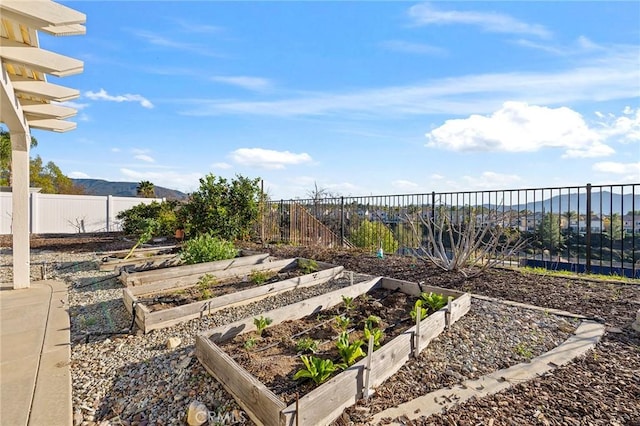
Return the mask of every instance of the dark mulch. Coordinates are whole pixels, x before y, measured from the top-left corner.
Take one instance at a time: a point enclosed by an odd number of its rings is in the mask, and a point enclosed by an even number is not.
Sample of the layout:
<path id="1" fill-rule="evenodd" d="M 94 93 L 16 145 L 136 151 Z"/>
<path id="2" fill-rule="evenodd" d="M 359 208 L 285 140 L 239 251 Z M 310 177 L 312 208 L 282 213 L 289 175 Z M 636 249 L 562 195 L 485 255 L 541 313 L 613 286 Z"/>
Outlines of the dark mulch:
<path id="1" fill-rule="evenodd" d="M 516 386 L 493 396 L 469 401 L 446 413 L 411 423 L 422 425 L 512 425 L 546 424 L 553 425 L 640 425 L 640 334 L 629 328 L 640 305 L 640 286 L 636 284 L 604 282 L 537 275 L 525 275 L 517 271 L 503 270 L 492 270 L 476 278 L 465 280 L 457 273 L 445 273 L 430 265 L 407 257 L 391 256 L 379 259 L 368 253 L 346 250 L 311 248 L 272 247 L 268 249 L 272 255 L 284 258 L 298 256 L 343 265 L 346 269 L 378 276 L 385 276 L 412 281 L 423 281 L 428 284 L 551 308 L 561 309 L 604 320 L 608 330 L 596 348 L 585 356 L 555 370 L 547 375 Z M 76 238 L 51 238 L 33 237 L 32 248 L 67 251 L 104 251 L 130 248 L 134 243 L 116 235 L 104 236 L 93 235 Z M 10 246 L 10 237 L 0 237 L 0 247 Z"/>

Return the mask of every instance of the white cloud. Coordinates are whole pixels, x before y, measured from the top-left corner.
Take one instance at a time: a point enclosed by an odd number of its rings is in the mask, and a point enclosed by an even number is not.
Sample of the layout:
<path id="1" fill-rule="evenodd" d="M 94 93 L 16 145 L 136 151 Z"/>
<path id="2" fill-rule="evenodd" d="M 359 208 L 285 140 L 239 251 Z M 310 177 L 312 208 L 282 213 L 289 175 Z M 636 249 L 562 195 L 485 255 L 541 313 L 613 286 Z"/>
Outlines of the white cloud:
<path id="1" fill-rule="evenodd" d="M 151 163 L 155 162 L 154 158 L 151 157 L 151 156 L 144 154 L 137 154 L 139 155 L 135 155 L 134 158 L 142 161 Z"/>
<path id="2" fill-rule="evenodd" d="M 279 151 L 257 148 L 242 148 L 234 151 L 230 154 L 230 158 L 235 162 L 242 165 L 267 169 L 283 169 L 288 165 L 295 165 L 312 162 L 312 158 L 308 153 L 302 153 L 298 154 L 287 151 Z"/>
<path id="3" fill-rule="evenodd" d="M 185 42 L 173 40 L 152 32 L 146 31 L 134 31 L 133 34 L 153 45 L 163 47 L 169 48 L 181 51 L 186 51 L 205 56 L 210 56 L 214 57 L 221 56 L 206 46 Z"/>
<path id="4" fill-rule="evenodd" d="M 415 190 L 419 188 L 419 185 L 416 183 L 411 181 L 405 180 L 399 179 L 401 180 L 395 180 L 391 183 L 393 187 L 399 190 Z"/>
<path id="5" fill-rule="evenodd" d="M 257 77 L 243 76 L 213 76 L 210 80 L 217 82 L 235 86 L 240 87 L 247 90 L 258 91 L 263 91 L 268 89 L 271 87 L 272 83 L 267 79 Z"/>
<path id="6" fill-rule="evenodd" d="M 197 172 L 181 173 L 172 170 L 154 171 L 144 171 L 144 172 L 126 168 L 120 168 L 120 172 L 125 180 L 131 180 L 137 182 L 145 180 L 151 181 L 154 185 L 179 190 L 185 192 L 192 192 L 199 187 L 199 180 L 203 175 Z"/>
<path id="7" fill-rule="evenodd" d="M 623 111 L 624 116 L 617 116 L 613 114 L 605 115 L 599 112 L 595 113 L 598 118 L 602 120 L 598 123 L 600 127 L 598 130 L 605 138 L 616 138 L 621 142 L 640 142 L 640 108 L 635 110 L 627 105 Z"/>
<path id="8" fill-rule="evenodd" d="M 428 147 L 459 151 L 533 152 L 545 148 L 564 148 L 566 157 L 590 157 L 611 155 L 615 150 L 603 144 L 601 135 L 589 127 L 580 114 L 566 107 L 554 108 L 532 106 L 522 102 L 505 102 L 502 108 L 488 116 L 472 115 L 467 118 L 447 120 L 444 124 L 427 133 Z"/>
<path id="9" fill-rule="evenodd" d="M 116 153 L 121 152 L 121 149 L 116 147 L 112 147 L 114 148 L 111 148 L 111 152 L 112 152 Z"/>
<path id="10" fill-rule="evenodd" d="M 232 165 L 224 162 L 216 162 L 211 165 L 212 168 L 217 169 L 225 170 L 230 169 L 233 167 Z"/>
<path id="11" fill-rule="evenodd" d="M 110 95 L 103 89 L 100 89 L 98 92 L 88 91 L 83 95 L 90 99 L 95 100 L 99 100 L 115 102 L 121 103 L 122 102 L 139 102 L 142 107 L 150 109 L 154 107 L 154 106 L 149 100 L 138 94 Z"/>
<path id="12" fill-rule="evenodd" d="M 196 105 L 193 109 L 180 112 L 185 115 L 198 116 L 214 116 L 222 114 L 250 114 L 270 116 L 313 116 L 334 114 L 344 117 L 350 113 L 359 118 L 366 116 L 389 118 L 430 114 L 449 114 L 462 115 L 490 113 L 499 108 L 506 99 L 523 101 L 540 105 L 565 105 L 577 102 L 601 102 L 619 99 L 627 99 L 639 96 L 637 50 L 626 46 L 611 46 L 601 55 L 582 61 L 582 66 L 561 70 L 538 72 L 516 72 L 470 75 L 436 79 L 413 85 L 376 88 L 347 92 L 302 94 L 296 97 L 265 101 L 219 100 L 198 99 L 184 101 Z"/>
<path id="13" fill-rule="evenodd" d="M 599 172 L 615 174 L 630 174 L 635 173 L 640 180 L 640 162 L 632 163 L 608 162 L 598 162 L 593 165 L 593 170 Z"/>
<path id="14" fill-rule="evenodd" d="M 542 43 L 536 42 L 526 39 L 519 39 L 514 41 L 515 44 L 529 48 L 539 50 L 559 56 L 574 56 L 592 52 L 598 50 L 602 50 L 606 48 L 593 42 L 585 36 L 580 36 L 572 43 L 568 45 L 559 45 L 555 43 Z"/>
<path id="15" fill-rule="evenodd" d="M 381 47 L 388 50 L 406 53 L 418 54 L 435 55 L 441 55 L 447 52 L 445 49 L 427 44 L 410 42 L 399 40 L 389 40 L 381 43 Z"/>
<path id="16" fill-rule="evenodd" d="M 469 189 L 488 189 L 511 188 L 517 188 L 521 181 L 521 179 L 518 175 L 497 173 L 495 172 L 487 171 L 478 176 L 470 176 L 466 175 L 462 177 L 462 181 L 466 183 L 462 187 Z"/>
<path id="17" fill-rule="evenodd" d="M 76 171 L 70 173 L 67 175 L 71 178 L 78 179 L 84 179 L 89 178 L 91 177 L 87 174 L 82 172 Z"/>
<path id="18" fill-rule="evenodd" d="M 441 25 L 460 24 L 477 26 L 488 32 L 500 33 L 523 34 L 532 35 L 543 38 L 547 38 L 551 36 L 551 32 L 541 25 L 537 24 L 532 24 L 521 21 L 508 15 L 492 12 L 459 11 L 453 10 L 439 10 L 428 4 L 421 4 L 410 7 L 409 11 L 409 15 L 417 25 Z"/>
<path id="19" fill-rule="evenodd" d="M 433 174 L 429 176 L 432 179 L 436 180 L 440 180 L 444 179 L 444 176 L 443 176 L 439 174 Z"/>

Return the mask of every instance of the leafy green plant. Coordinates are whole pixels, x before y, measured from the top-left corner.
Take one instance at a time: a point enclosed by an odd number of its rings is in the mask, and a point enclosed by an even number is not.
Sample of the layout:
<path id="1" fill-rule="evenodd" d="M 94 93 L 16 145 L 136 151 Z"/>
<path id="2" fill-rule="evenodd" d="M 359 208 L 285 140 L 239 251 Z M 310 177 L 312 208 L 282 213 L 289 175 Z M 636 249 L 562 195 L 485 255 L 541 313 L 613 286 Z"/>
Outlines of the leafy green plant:
<path id="1" fill-rule="evenodd" d="M 257 333 L 261 337 L 266 327 L 272 323 L 272 319 L 263 317 L 263 316 L 258 317 L 260 318 L 254 318 L 254 325 L 256 326 L 257 332 Z"/>
<path id="2" fill-rule="evenodd" d="M 200 294 L 198 298 L 200 300 L 207 300 L 213 298 L 214 296 L 213 292 L 210 289 L 206 288 L 202 290 L 201 290 Z"/>
<path id="3" fill-rule="evenodd" d="M 427 317 L 428 313 L 427 309 L 422 307 L 424 302 L 422 299 L 418 299 L 415 303 L 413 308 L 411 312 L 410 313 L 411 318 L 415 321 L 416 320 L 416 316 L 419 315 L 419 319 L 420 321 Z"/>
<path id="4" fill-rule="evenodd" d="M 534 356 L 531 350 L 527 345 L 523 343 L 519 343 L 519 344 L 515 346 L 514 351 L 517 354 L 522 357 L 526 359 L 530 359 Z"/>
<path id="5" fill-rule="evenodd" d="M 421 297 L 432 312 L 435 312 L 439 310 L 443 307 L 447 305 L 448 299 L 442 294 L 437 294 L 432 292 L 426 293 L 421 293 Z"/>
<path id="6" fill-rule="evenodd" d="M 160 202 L 154 201 L 148 204 L 141 203 L 117 214 L 116 218 L 121 221 L 121 227 L 123 232 L 127 235 L 140 235 L 146 228 L 146 221 L 151 218 L 157 222 L 157 227 L 154 231 L 153 236 L 166 236 L 173 235 L 178 226 L 178 221 L 177 216 L 181 205 L 179 201 L 171 200 Z"/>
<path id="7" fill-rule="evenodd" d="M 351 318 L 348 317 L 344 315 L 337 315 L 335 318 L 336 325 L 343 331 L 347 330 L 349 325 L 351 322 Z"/>
<path id="8" fill-rule="evenodd" d="M 270 271 L 259 271 L 255 270 L 257 271 L 252 271 L 249 277 L 249 281 L 257 285 L 259 285 L 263 284 L 273 277 L 276 274 Z"/>
<path id="9" fill-rule="evenodd" d="M 375 315 L 370 315 L 365 321 L 365 329 L 369 329 L 370 330 L 374 328 L 380 324 L 381 318 Z"/>
<path id="10" fill-rule="evenodd" d="M 355 308 L 354 302 L 354 298 L 353 297 L 345 296 L 343 294 L 342 299 L 345 308 L 347 311 L 351 310 Z"/>
<path id="11" fill-rule="evenodd" d="M 351 343 L 349 341 L 349 336 L 347 332 L 342 332 L 339 336 L 336 345 L 339 354 L 346 365 L 349 366 L 353 365 L 357 360 L 359 358 L 365 356 L 365 354 L 361 347 L 365 342 L 361 340 L 357 340 Z"/>
<path id="12" fill-rule="evenodd" d="M 209 289 L 217 284 L 218 282 L 217 278 L 215 278 L 212 274 L 206 273 L 202 276 L 201 276 L 197 283 L 197 286 L 199 290 L 204 290 Z"/>
<path id="13" fill-rule="evenodd" d="M 136 248 L 150 240 L 153 236 L 154 233 L 157 228 L 158 224 L 155 219 L 144 219 L 145 227 L 134 246 L 130 250 L 124 258 L 126 260 L 132 256 Z"/>
<path id="14" fill-rule="evenodd" d="M 383 331 L 379 328 L 369 328 L 365 326 L 364 331 L 364 339 L 367 346 L 369 341 L 372 335 L 373 337 L 373 346 L 374 350 L 380 347 L 384 335 Z"/>
<path id="15" fill-rule="evenodd" d="M 252 337 L 250 337 L 244 342 L 243 347 L 248 350 L 252 348 L 256 345 L 256 339 Z"/>
<path id="16" fill-rule="evenodd" d="M 233 243 L 207 234 L 204 234 L 191 239 L 185 242 L 181 251 L 181 256 L 186 264 L 193 264 L 235 258 L 239 251 L 234 247 Z"/>
<path id="17" fill-rule="evenodd" d="M 318 342 L 314 339 L 307 337 L 299 339 L 296 343 L 296 350 L 299 352 L 309 353 L 313 353 L 317 352 L 318 346 Z"/>
<path id="18" fill-rule="evenodd" d="M 200 185 L 198 190 L 190 194 L 190 199 L 179 212 L 179 221 L 184 224 L 185 234 L 190 237 L 205 233 L 230 241 L 241 240 L 248 240 L 251 236 L 253 227 L 259 216 L 261 191 L 260 190 L 260 178 L 251 179 L 238 175 L 231 182 L 226 179 L 209 174 L 200 179 Z"/>
<path id="19" fill-rule="evenodd" d="M 316 261 L 311 259 L 305 259 L 299 258 L 297 262 L 297 265 L 300 270 L 305 274 L 309 274 L 315 272 L 317 272 L 319 269 L 318 265 Z"/>
<path id="20" fill-rule="evenodd" d="M 323 359 L 318 357 L 312 356 L 301 355 L 300 358 L 304 364 L 305 368 L 296 372 L 293 378 L 297 380 L 304 378 L 310 378 L 315 384 L 320 384 L 327 380 L 334 372 L 345 367 L 343 364 L 334 364 L 332 360 L 328 359 Z"/>

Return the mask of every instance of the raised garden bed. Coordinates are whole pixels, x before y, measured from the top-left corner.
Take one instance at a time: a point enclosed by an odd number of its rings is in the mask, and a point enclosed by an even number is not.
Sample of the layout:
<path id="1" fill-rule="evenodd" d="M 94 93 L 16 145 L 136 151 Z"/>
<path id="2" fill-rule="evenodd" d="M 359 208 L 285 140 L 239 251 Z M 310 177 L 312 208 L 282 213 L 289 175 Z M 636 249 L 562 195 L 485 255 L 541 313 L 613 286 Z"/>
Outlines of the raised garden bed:
<path id="1" fill-rule="evenodd" d="M 178 279 L 125 288 L 123 292 L 123 301 L 128 311 L 135 316 L 135 321 L 139 328 L 146 333 L 152 330 L 166 327 L 195 318 L 211 314 L 219 310 L 252 302 L 286 291 L 317 285 L 342 276 L 344 267 L 297 258 L 277 261 L 213 270 L 196 278 L 192 275 Z"/>
<path id="2" fill-rule="evenodd" d="M 204 274 L 238 267 L 259 265 L 273 260 L 268 253 L 255 254 L 241 251 L 240 256 L 231 259 L 187 265 L 174 266 L 160 269 L 140 271 L 129 269 L 122 270 L 119 279 L 126 287 L 146 285 L 152 283 L 159 284 L 164 283 L 179 282 L 192 283 L 197 281 Z"/>
<path id="3" fill-rule="evenodd" d="M 128 269 L 141 271 L 156 268 L 168 267 L 181 264 L 181 260 L 178 254 L 180 246 L 173 246 L 157 247 L 136 249 L 127 260 L 125 257 L 129 254 L 130 250 L 123 250 L 104 253 L 98 264 L 99 271 L 113 271 L 119 269 Z"/>
<path id="4" fill-rule="evenodd" d="M 205 367 L 234 397 L 255 423 L 267 425 L 305 425 L 328 424 L 359 399 L 371 393 L 373 389 L 401 368 L 410 357 L 422 350 L 449 325 L 467 313 L 470 307 L 470 294 L 398 280 L 378 277 L 362 283 L 278 309 L 260 314 L 261 318 L 269 318 L 272 322 L 260 338 L 255 336 L 256 326 L 254 317 L 212 329 L 196 337 L 196 356 Z M 379 316 L 386 336 L 381 347 L 317 387 L 309 383 L 299 383 L 293 380 L 294 374 L 303 367 L 300 357 L 291 349 L 294 341 L 303 337 L 299 330 L 312 330 L 310 335 L 325 343 L 317 350 L 324 351 L 322 358 L 335 356 L 329 348 L 334 344 L 328 341 L 338 333 L 325 327 L 340 310 L 345 297 L 361 298 L 366 293 L 368 299 L 359 303 L 359 321 L 371 314 Z M 446 306 L 417 323 L 410 319 L 409 312 L 422 292 L 432 292 L 455 298 Z M 361 330 L 357 324 L 354 330 Z M 355 333 L 351 340 L 358 337 Z"/>

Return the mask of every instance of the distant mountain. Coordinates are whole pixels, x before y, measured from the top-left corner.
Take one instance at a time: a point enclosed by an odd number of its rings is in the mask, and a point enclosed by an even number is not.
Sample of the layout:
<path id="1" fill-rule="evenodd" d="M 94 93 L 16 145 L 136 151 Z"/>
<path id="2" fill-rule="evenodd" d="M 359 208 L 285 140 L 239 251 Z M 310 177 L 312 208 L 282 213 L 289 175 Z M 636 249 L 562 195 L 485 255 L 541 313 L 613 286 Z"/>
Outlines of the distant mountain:
<path id="1" fill-rule="evenodd" d="M 586 193 L 575 194 L 569 194 L 557 195 L 543 200 L 521 204 L 511 205 L 511 209 L 535 211 L 536 212 L 545 212 L 561 213 L 569 211 L 574 211 L 580 214 L 586 214 L 587 210 Z M 623 195 L 614 193 L 607 191 L 593 191 L 591 198 L 591 210 L 596 214 L 609 215 L 613 213 L 624 214 L 632 210 L 640 208 L 640 195 L 627 194 Z M 483 205 L 488 208 L 495 208 L 495 205 Z"/>
<path id="2" fill-rule="evenodd" d="M 102 195 L 100 196 L 110 195 L 122 197 L 136 197 L 138 182 L 114 182 L 97 179 L 72 179 L 75 185 L 82 186 L 87 195 Z M 165 198 L 168 200 L 185 200 L 188 195 L 180 191 L 157 186 L 155 186 L 155 193 L 157 198 Z"/>

